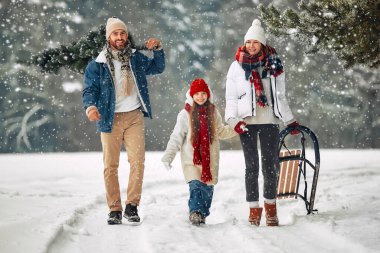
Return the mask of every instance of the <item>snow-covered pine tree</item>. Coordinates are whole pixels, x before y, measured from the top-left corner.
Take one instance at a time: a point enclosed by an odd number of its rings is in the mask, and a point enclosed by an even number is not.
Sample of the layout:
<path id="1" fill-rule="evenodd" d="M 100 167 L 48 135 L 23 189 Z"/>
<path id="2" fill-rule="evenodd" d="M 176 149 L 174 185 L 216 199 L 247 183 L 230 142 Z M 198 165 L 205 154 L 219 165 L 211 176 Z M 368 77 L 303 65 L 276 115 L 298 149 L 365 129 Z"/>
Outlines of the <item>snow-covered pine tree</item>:
<path id="1" fill-rule="evenodd" d="M 66 94 L 62 88 L 62 81 L 73 80 L 67 76 L 46 75 L 36 72 L 36 69 L 22 64 L 16 64 L 21 60 L 30 58 L 28 51 L 36 52 L 40 49 L 55 45 L 55 41 L 62 41 L 62 37 L 58 37 L 69 28 L 75 30 L 82 25 L 73 22 L 74 13 L 66 8 L 66 5 L 55 5 L 53 1 L 46 0 L 42 1 L 2 1 L 0 10 L 1 20 L 0 38 L 2 39 L 0 45 L 1 64 L 0 73 L 0 152 L 47 152 L 64 150 L 65 146 L 75 146 L 71 141 L 70 145 L 67 140 L 76 139 L 66 131 L 73 125 L 78 126 L 73 122 L 76 118 L 74 104 L 69 98 L 70 94 Z"/>
<path id="2" fill-rule="evenodd" d="M 87 65 L 91 59 L 97 56 L 104 46 L 106 42 L 105 35 L 105 25 L 100 25 L 96 31 L 91 31 L 77 41 L 73 42 L 69 45 L 62 45 L 58 48 L 46 49 L 31 56 L 30 64 L 38 66 L 42 72 L 57 74 L 61 68 L 66 68 L 78 73 L 83 73 Z M 131 34 L 130 33 L 128 38 L 132 44 L 132 48 L 141 49 L 145 49 L 144 46 L 136 45 Z"/>
<path id="3" fill-rule="evenodd" d="M 293 36 L 308 46 L 308 53 L 332 53 L 345 62 L 345 67 L 349 68 L 357 64 L 367 66 L 371 68 L 378 68 L 380 64 L 380 2 L 377 0 L 348 0 L 344 1 L 340 0 L 304 0 L 299 2 L 299 12 L 293 9 L 289 9 L 282 11 L 271 5 L 267 7 L 260 5 L 258 7 L 261 12 L 261 17 L 265 22 L 271 32 L 277 36 Z"/>

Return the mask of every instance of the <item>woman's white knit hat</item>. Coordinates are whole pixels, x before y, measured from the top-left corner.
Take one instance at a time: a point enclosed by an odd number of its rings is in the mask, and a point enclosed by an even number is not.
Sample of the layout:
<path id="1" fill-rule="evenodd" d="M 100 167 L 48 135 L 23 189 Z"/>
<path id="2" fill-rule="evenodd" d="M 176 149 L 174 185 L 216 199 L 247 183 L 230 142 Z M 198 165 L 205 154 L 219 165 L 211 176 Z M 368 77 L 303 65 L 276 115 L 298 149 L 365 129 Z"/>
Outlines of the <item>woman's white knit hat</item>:
<path id="1" fill-rule="evenodd" d="M 109 37 L 113 31 L 120 29 L 125 30 L 127 32 L 128 32 L 126 24 L 124 22 L 117 18 L 112 18 L 114 17 L 107 19 L 106 30 L 106 39 L 108 40 Z"/>
<path id="2" fill-rule="evenodd" d="M 248 30 L 245 36 L 244 37 L 244 42 L 245 44 L 247 40 L 256 40 L 260 42 L 264 45 L 266 45 L 266 41 L 265 32 L 261 24 L 260 20 L 256 19 L 254 21 L 253 19 L 252 25 Z"/>

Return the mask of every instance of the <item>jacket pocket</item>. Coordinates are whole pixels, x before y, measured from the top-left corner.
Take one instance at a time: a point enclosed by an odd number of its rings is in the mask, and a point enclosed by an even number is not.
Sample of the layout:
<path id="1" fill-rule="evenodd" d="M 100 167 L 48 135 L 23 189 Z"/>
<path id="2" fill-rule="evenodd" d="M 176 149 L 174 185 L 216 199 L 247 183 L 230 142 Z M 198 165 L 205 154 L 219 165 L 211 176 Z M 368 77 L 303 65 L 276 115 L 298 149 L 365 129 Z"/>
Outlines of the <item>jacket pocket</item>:
<path id="1" fill-rule="evenodd" d="M 244 94 L 238 96 L 239 101 L 240 100 L 245 96 L 246 96 L 246 92 L 242 93 Z"/>

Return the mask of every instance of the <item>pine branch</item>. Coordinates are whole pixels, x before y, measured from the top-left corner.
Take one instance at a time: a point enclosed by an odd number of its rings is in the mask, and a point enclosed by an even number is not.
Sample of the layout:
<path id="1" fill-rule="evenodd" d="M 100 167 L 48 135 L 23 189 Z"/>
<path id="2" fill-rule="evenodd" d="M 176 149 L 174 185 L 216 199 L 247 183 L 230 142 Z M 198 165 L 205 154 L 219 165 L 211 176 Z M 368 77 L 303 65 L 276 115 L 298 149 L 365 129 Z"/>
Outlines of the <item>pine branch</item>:
<path id="1" fill-rule="evenodd" d="M 89 61 L 96 57 L 104 47 L 106 42 L 105 35 L 105 25 L 100 25 L 97 31 L 91 31 L 85 36 L 81 38 L 77 42 L 73 42 L 69 45 L 62 45 L 58 48 L 46 49 L 37 53 L 32 55 L 29 61 L 19 63 L 38 66 L 41 70 L 41 72 L 57 74 L 62 67 L 78 73 L 83 73 Z M 131 42 L 132 48 L 139 50 L 146 50 L 145 45 L 135 45 L 132 34 L 129 34 L 128 38 Z"/>
<path id="2" fill-rule="evenodd" d="M 380 2 L 376 0 L 359 0 L 354 2 L 334 0 L 312 0 L 308 1 L 304 0 L 299 3 L 299 12 L 289 8 L 283 12 L 272 6 L 265 8 L 260 4 L 259 8 L 262 18 L 267 25 L 270 32 L 277 36 L 292 36 L 307 46 L 307 53 L 330 53 L 334 55 L 345 62 L 345 67 L 349 68 L 357 64 L 361 64 L 371 68 L 378 68 L 380 65 L 379 61 L 380 41 L 380 28 L 378 25 L 380 21 Z"/>

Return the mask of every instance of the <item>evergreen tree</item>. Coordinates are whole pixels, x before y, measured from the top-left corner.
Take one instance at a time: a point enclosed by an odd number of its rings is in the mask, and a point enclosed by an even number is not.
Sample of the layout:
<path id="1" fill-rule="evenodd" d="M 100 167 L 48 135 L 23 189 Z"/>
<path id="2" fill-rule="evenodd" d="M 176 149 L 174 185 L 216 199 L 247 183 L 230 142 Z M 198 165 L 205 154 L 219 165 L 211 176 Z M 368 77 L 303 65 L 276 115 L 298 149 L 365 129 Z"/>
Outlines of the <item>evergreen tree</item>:
<path id="1" fill-rule="evenodd" d="M 78 41 L 72 42 L 71 45 L 62 45 L 58 48 L 46 49 L 34 55 L 32 55 L 31 60 L 26 63 L 35 65 L 41 68 L 42 72 L 50 73 L 52 72 L 57 74 L 61 67 L 64 67 L 75 72 L 84 73 L 84 70 L 90 60 L 98 54 L 101 50 L 105 43 L 105 26 L 101 25 L 97 31 L 91 31 L 87 36 L 82 38 Z"/>
<path id="2" fill-rule="evenodd" d="M 62 45 L 58 48 L 46 49 L 32 56 L 30 61 L 23 62 L 25 63 L 35 65 L 41 68 L 42 72 L 57 74 L 61 68 L 65 68 L 83 74 L 86 67 L 90 60 L 96 57 L 103 48 L 106 42 L 105 33 L 105 25 L 100 25 L 97 31 L 91 31 L 85 36 L 78 41 L 73 42 L 69 45 Z M 145 46 L 141 45 L 135 45 L 132 34 L 129 34 L 128 38 L 131 42 L 132 48 L 145 49 Z"/>
<path id="3" fill-rule="evenodd" d="M 54 45 L 50 38 L 62 30 L 61 22 L 75 26 L 71 20 L 71 18 L 62 5 L 55 6 L 51 1 L 38 2 L 20 1 L 6 1 L 0 10 L 2 14 L 0 35 L 2 39 L 0 46 L 1 57 L 0 80 L 0 152 L 15 152 L 48 151 L 60 150 L 60 143 L 64 137 L 66 125 L 59 120 L 65 109 L 62 97 L 56 94 L 62 94 L 61 86 L 45 85 L 57 82 L 57 78 L 36 73 L 34 69 L 16 63 L 28 59 L 31 50 Z"/>
<path id="4" fill-rule="evenodd" d="M 308 53 L 332 53 L 345 62 L 345 67 L 349 68 L 356 64 L 361 64 L 373 68 L 378 68 L 380 64 L 380 2 L 376 0 L 308 0 L 299 1 L 299 11 L 289 8 L 283 12 L 272 5 L 268 7 L 260 6 L 261 16 L 268 26 L 271 32 L 278 36 L 290 36 L 294 37 L 308 46 Z"/>

